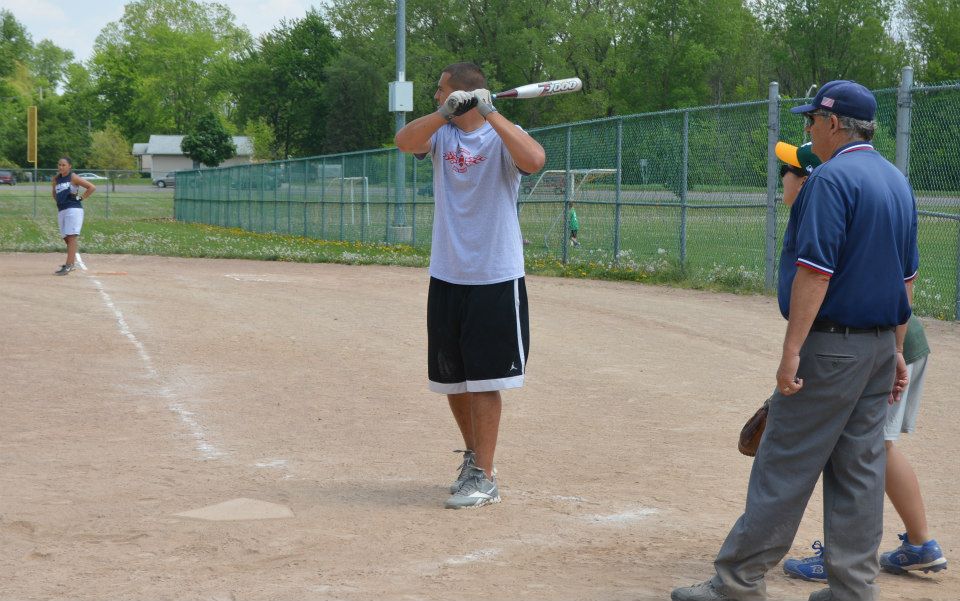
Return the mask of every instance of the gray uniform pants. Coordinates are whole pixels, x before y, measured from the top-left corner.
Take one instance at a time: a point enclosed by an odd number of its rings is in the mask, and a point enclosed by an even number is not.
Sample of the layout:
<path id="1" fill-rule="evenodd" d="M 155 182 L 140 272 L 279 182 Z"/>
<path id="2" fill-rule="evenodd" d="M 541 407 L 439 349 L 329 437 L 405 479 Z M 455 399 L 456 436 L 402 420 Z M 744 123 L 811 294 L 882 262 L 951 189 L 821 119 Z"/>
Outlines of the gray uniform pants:
<path id="1" fill-rule="evenodd" d="M 771 402 L 767 424 L 750 476 L 745 512 L 734 525 L 716 558 L 714 583 L 738 601 L 761 601 L 767 599 L 764 574 L 788 553 L 807 504 L 822 471 L 823 475 L 825 564 L 833 601 L 874 601 L 879 596 L 875 582 L 879 569 L 877 553 L 881 539 L 886 456 L 883 431 L 888 396 L 894 379 L 896 362 L 894 331 L 850 334 L 811 332 L 801 350 L 798 374 L 805 384 L 797 394 L 788 397 L 776 393 Z"/>

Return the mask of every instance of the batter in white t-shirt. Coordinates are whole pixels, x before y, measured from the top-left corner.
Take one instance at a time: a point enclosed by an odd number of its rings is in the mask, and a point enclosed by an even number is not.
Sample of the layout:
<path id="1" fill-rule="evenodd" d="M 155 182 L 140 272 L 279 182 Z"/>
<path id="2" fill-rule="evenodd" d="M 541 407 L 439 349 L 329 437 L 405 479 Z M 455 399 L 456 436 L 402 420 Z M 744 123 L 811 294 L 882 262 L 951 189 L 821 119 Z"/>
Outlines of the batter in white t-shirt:
<path id="1" fill-rule="evenodd" d="M 411 122 L 395 134 L 398 149 L 423 158 L 429 153 L 433 159 L 435 208 L 427 310 L 427 368 L 430 390 L 447 395 L 449 406 L 463 438 L 463 457 L 458 478 L 451 484 L 445 507 L 454 509 L 486 505 L 501 501 L 493 463 L 502 408 L 501 391 L 523 386 L 530 345 L 529 321 L 521 236 L 516 209 L 521 174 L 539 172 L 546 159 L 541 144 L 496 111 L 482 71 L 472 63 L 457 63 L 444 68 L 434 97 L 440 108 Z"/>
<path id="2" fill-rule="evenodd" d="M 430 267 L 430 276 L 455 284 L 491 284 L 524 277 L 524 264 L 521 234 L 516 209 L 521 173 L 500 137 L 490 124 L 485 121 L 478 129 L 466 132 L 451 123 L 441 127 L 431 138 L 431 153 L 433 162 L 435 206 Z"/>

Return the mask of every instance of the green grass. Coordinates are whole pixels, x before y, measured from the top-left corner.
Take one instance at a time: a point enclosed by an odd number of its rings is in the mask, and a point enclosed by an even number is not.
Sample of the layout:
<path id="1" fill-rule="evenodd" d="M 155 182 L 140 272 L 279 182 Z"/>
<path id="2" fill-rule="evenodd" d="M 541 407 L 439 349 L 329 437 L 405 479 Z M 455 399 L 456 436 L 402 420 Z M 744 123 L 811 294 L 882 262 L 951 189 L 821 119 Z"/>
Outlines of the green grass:
<path id="1" fill-rule="evenodd" d="M 85 222 L 80 248 L 82 252 L 93 254 L 130 254 L 187 257 L 226 258 L 292 262 L 403 265 L 420 267 L 428 264 L 429 252 L 406 245 L 367 244 L 356 242 L 329 241 L 285 235 L 252 233 L 243 230 L 177 222 L 169 218 L 150 218 L 131 221 L 107 220 L 89 220 Z M 0 251 L 37 252 L 62 252 L 64 245 L 58 234 L 56 223 L 24 218 L 0 217 Z"/>
<path id="2" fill-rule="evenodd" d="M 95 196 L 88 202 L 81 248 L 84 253 L 126 254 L 359 264 L 378 264 L 422 267 L 428 265 L 433 205 L 429 197 L 405 206 L 402 217 L 408 227 L 406 244 L 393 244 L 400 234 L 386 226 L 397 218 L 396 207 L 373 195 L 369 205 L 334 202 L 281 202 L 253 191 L 229 203 L 181 203 L 181 221 L 173 220 L 173 194 L 147 191 Z M 531 243 L 524 247 L 528 274 L 641 282 L 746 294 L 765 293 L 765 208 L 718 209 L 714 208 L 688 209 L 686 222 L 687 244 L 681 261 L 680 214 L 677 206 L 622 206 L 618 257 L 614 258 L 614 206 L 584 203 L 577 205 L 582 247 L 564 247 L 562 215 L 559 202 L 524 205 L 520 216 L 523 234 Z M 942 218 L 920 217 L 921 275 L 914 288 L 918 313 L 944 319 L 955 319 L 958 222 Z M 49 197 L 38 197 L 35 219 L 32 190 L 25 187 L 16 193 L 0 190 L 0 251 L 61 252 L 64 248 L 57 231 L 55 207 Z M 786 207 L 778 207 L 777 255 L 787 217 Z"/>
<path id="3" fill-rule="evenodd" d="M 579 235 L 582 247 L 566 249 L 570 266 L 585 266 L 584 272 L 626 269 L 629 273 L 640 272 L 666 277 L 672 273 L 680 285 L 713 290 L 753 293 L 763 292 L 765 285 L 765 208 L 716 209 L 712 208 L 688 209 L 686 225 L 687 243 L 681 262 L 680 214 L 677 207 L 625 207 L 621 209 L 620 256 L 618 262 L 613 262 L 614 209 L 608 205 L 579 205 L 577 211 L 581 226 Z M 957 264 L 960 221 L 921 215 L 917 232 L 921 258 L 920 276 L 915 283 L 915 307 L 920 314 L 943 319 L 956 319 Z M 527 206 L 521 214 L 524 233 L 541 256 L 562 254 L 562 223 L 559 205 L 545 206 L 542 210 L 553 215 L 549 218 L 527 214 Z M 780 244 L 788 217 L 788 209 L 782 205 L 778 207 L 775 260 L 779 260 Z"/>

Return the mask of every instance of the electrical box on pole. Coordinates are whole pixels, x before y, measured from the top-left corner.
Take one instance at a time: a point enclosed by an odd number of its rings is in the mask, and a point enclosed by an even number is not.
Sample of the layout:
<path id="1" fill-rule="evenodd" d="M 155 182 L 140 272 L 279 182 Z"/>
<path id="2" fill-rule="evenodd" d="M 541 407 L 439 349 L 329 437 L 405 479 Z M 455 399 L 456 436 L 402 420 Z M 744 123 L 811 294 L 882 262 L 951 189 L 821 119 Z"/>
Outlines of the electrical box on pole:
<path id="1" fill-rule="evenodd" d="M 389 112 L 413 112 L 413 82 L 409 81 L 394 81 L 389 83 Z"/>

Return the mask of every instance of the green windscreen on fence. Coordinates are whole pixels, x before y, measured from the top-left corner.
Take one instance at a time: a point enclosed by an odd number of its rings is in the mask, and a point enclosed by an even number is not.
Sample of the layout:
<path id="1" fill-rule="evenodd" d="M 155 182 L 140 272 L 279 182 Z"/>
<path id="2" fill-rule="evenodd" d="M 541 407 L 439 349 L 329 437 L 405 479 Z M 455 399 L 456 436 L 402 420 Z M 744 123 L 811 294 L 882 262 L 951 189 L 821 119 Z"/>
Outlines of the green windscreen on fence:
<path id="1" fill-rule="evenodd" d="M 774 111 L 763 101 L 625 116 L 530 130 L 546 151 L 547 163 L 540 172 L 522 177 L 517 206 L 527 260 L 597 265 L 650 273 L 673 268 L 695 273 L 698 280 L 720 282 L 759 291 L 771 282 L 788 213 L 776 189 L 768 189 L 770 167 L 768 132 L 775 131 L 778 138 L 798 145 L 804 141 L 802 118 L 788 111 L 804 100 L 780 100 Z M 174 216 L 184 221 L 333 240 L 429 246 L 433 215 L 433 167 L 428 156 L 424 161 L 389 148 L 368 151 L 177 173 Z M 907 170 L 918 201 L 921 272 L 915 284 L 915 303 L 919 313 L 950 319 L 957 319 L 960 241 L 960 172 L 947 161 L 960 134 L 960 85 L 910 89 L 908 138 L 898 143 L 898 89 L 879 90 L 875 148 L 894 163 L 899 145 L 908 147 Z M 578 216 L 577 246 L 570 238 L 571 210 Z"/>

